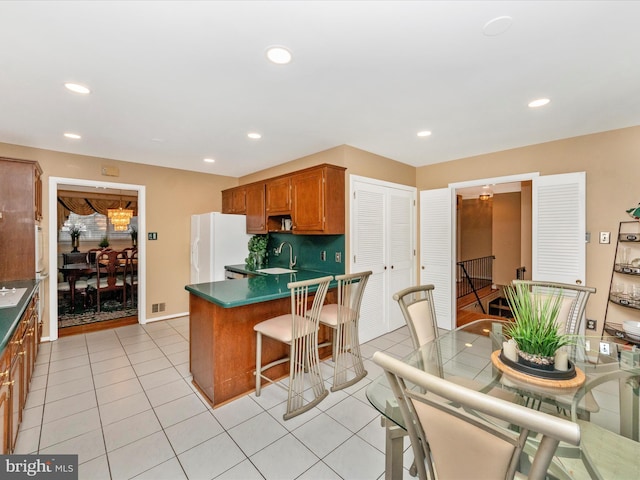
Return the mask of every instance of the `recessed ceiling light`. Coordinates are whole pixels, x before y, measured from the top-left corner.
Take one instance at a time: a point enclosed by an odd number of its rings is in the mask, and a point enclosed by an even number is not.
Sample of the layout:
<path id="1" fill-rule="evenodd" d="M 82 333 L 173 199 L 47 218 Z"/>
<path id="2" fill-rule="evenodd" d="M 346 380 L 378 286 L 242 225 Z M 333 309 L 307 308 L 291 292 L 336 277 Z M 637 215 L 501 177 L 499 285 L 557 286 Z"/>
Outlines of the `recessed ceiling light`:
<path id="1" fill-rule="evenodd" d="M 77 134 L 71 133 L 64 133 L 64 136 L 71 139 L 81 139 L 81 136 Z"/>
<path id="2" fill-rule="evenodd" d="M 425 130 L 423 131 L 419 131 L 417 134 L 418 137 L 426 137 L 431 136 L 432 132 L 430 131 Z"/>
<path id="3" fill-rule="evenodd" d="M 253 139 L 259 139 L 263 136 L 259 133 L 253 132 L 247 134 L 248 138 Z"/>
<path id="4" fill-rule="evenodd" d="M 67 82 L 69 83 L 65 83 L 65 87 L 69 90 L 75 93 L 84 94 L 88 94 L 91 92 L 90 89 L 85 86 L 79 84 L 73 83 Z"/>
<path id="5" fill-rule="evenodd" d="M 487 22 L 483 27 L 483 31 L 484 35 L 489 36 L 496 36 L 505 33 L 511 26 L 513 21 L 512 17 L 508 16 L 501 16 L 493 19 Z"/>
<path id="6" fill-rule="evenodd" d="M 550 99 L 546 98 L 542 98 L 531 101 L 528 105 L 528 106 L 532 108 L 540 107 L 546 105 L 550 102 Z"/>
<path id="7" fill-rule="evenodd" d="M 211 158 L 204 158 L 203 161 L 209 163 L 215 163 L 215 159 Z"/>
<path id="8" fill-rule="evenodd" d="M 282 65 L 290 63 L 292 59 L 292 55 L 290 51 L 286 47 L 280 46 L 272 46 L 267 49 L 266 54 L 269 61 L 276 64 Z"/>

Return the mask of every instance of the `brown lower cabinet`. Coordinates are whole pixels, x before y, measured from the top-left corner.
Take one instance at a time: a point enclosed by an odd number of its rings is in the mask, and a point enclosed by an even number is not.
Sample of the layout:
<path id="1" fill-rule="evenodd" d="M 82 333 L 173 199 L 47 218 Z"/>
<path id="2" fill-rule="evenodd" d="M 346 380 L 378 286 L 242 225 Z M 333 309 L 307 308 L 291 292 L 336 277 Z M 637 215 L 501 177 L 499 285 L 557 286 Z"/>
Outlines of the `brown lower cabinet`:
<path id="1" fill-rule="evenodd" d="M 37 292 L 30 302 L 28 307 L 22 316 L 9 342 L 0 356 L 0 418 L 2 434 L 0 441 L 1 454 L 10 454 L 14 450 L 18 432 L 33 370 L 40 340 L 41 330 L 38 315 L 38 297 Z"/>
<path id="2" fill-rule="evenodd" d="M 215 408 L 255 389 L 256 343 L 256 333 L 252 328 L 263 320 L 291 312 L 291 297 L 282 298 L 229 308 L 225 308 L 198 296 L 190 293 L 190 368 L 193 378 L 192 382 Z M 284 344 L 265 337 L 262 345 L 263 365 L 288 354 L 289 348 Z M 284 363 L 275 367 L 268 373 L 274 378 L 285 377 L 289 371 L 289 363 Z M 325 343 L 331 339 L 332 331 L 321 324 L 318 336 L 318 343 Z M 337 303 L 337 290 L 333 289 L 327 292 L 327 303 Z M 320 358 L 326 358 L 331 355 L 331 346 L 326 346 L 319 349 Z"/>

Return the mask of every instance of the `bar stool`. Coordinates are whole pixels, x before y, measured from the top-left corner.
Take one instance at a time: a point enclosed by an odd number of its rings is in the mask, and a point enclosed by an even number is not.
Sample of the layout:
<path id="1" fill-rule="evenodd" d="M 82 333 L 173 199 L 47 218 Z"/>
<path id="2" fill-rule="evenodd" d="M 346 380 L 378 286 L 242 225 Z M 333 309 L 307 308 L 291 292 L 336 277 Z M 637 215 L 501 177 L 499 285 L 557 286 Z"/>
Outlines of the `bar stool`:
<path id="1" fill-rule="evenodd" d="M 291 313 L 278 316 L 261 322 L 254 326 L 256 333 L 256 396 L 260 396 L 262 379 L 266 380 L 288 390 L 287 408 L 283 418 L 287 420 L 314 407 L 328 395 L 320 372 L 318 350 L 318 332 L 320 312 L 330 283 L 333 279 L 332 275 L 309 280 L 287 283 L 291 293 Z M 290 345 L 289 355 L 262 366 L 262 336 Z M 263 374 L 266 370 L 286 362 L 290 362 L 289 383 L 288 388 Z M 304 399 L 305 387 L 305 380 L 307 376 L 312 388 L 313 400 Z M 317 286 L 310 308 L 309 288 Z"/>
<path id="2" fill-rule="evenodd" d="M 358 329 L 361 302 L 367 282 L 372 271 L 341 275 L 334 277 L 338 282 L 338 303 L 323 306 L 320 316 L 320 322 L 333 330 L 333 340 L 332 355 L 334 363 L 334 370 L 333 383 L 331 388 L 332 392 L 348 387 L 356 383 L 366 376 L 367 372 L 364 368 L 359 344 Z M 329 345 L 330 341 L 319 345 L 322 346 Z"/>

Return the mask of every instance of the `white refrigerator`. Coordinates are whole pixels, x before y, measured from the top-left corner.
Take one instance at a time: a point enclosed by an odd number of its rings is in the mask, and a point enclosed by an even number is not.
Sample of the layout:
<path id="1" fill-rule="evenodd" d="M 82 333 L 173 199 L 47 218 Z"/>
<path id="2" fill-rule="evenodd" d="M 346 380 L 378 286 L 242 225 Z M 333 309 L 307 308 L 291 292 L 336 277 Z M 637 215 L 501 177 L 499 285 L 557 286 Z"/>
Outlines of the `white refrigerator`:
<path id="1" fill-rule="evenodd" d="M 191 284 L 220 281 L 225 279 L 225 265 L 244 264 L 248 253 L 248 242 L 251 236 L 246 233 L 246 221 L 244 215 L 223 214 L 218 212 L 205 213 L 191 216 Z"/>

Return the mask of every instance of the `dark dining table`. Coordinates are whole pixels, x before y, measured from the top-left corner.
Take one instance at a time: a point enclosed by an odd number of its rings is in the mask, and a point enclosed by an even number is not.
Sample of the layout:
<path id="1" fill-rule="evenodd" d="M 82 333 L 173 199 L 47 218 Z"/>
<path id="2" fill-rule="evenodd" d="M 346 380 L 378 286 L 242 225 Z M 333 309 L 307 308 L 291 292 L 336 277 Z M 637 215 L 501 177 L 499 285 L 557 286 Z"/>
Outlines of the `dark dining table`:
<path id="1" fill-rule="evenodd" d="M 75 294 L 76 290 L 75 286 L 78 279 L 84 276 L 88 276 L 96 273 L 96 267 L 88 263 L 75 263 L 73 264 L 67 264 L 59 267 L 59 272 L 62 273 L 69 283 L 71 302 L 71 311 L 75 312 Z"/>
<path id="2" fill-rule="evenodd" d="M 638 478 L 640 470 L 639 395 L 640 365 L 638 364 L 640 352 L 631 351 L 612 341 L 603 340 L 600 336 L 580 336 L 575 347 L 569 353 L 569 361 L 584 374 L 585 382 L 569 388 L 547 385 L 535 378 L 528 381 L 518 374 L 511 374 L 496 363 L 495 354 L 500 351 L 504 337 L 502 333 L 504 322 L 485 318 L 445 333 L 411 353 L 402 361 L 431 373 L 485 393 L 497 389 L 514 394 L 536 408 L 550 408 L 553 413 L 563 412 L 581 426 L 581 442 L 578 448 L 560 443 L 549 472 L 554 478 L 569 479 L 579 478 L 616 479 Z M 403 438 L 406 434 L 403 417 L 385 376 L 381 375 L 368 386 L 366 393 L 368 400 L 382 415 L 383 425 L 386 429 L 386 480 L 403 479 Z M 598 402 L 595 408 L 589 406 L 585 399 L 590 392 Z M 538 447 L 534 439 L 527 443 L 526 454 Z"/>

